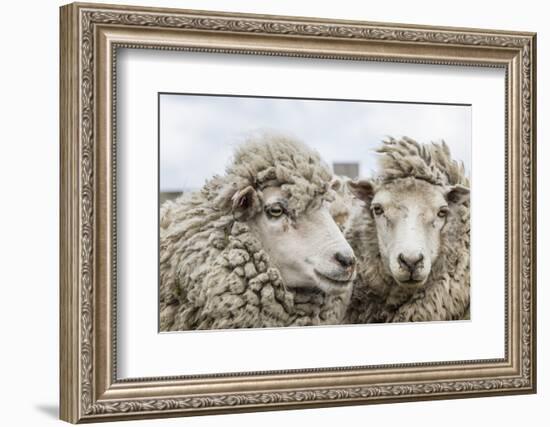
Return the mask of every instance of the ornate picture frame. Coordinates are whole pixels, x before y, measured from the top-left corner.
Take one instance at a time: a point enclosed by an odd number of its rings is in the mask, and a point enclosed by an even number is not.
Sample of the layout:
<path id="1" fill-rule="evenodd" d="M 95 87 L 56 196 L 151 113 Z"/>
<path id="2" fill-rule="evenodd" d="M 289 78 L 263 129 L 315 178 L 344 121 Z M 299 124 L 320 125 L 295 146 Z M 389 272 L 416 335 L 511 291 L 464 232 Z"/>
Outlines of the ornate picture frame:
<path id="1" fill-rule="evenodd" d="M 71 423 L 299 408 L 530 393 L 536 392 L 536 35 L 532 33 L 345 21 L 76 3 L 61 7 L 60 118 L 61 153 L 60 256 L 60 418 Z M 505 177 L 505 240 L 506 244 L 504 357 L 496 359 L 361 366 L 194 376 L 118 379 L 116 319 L 117 302 L 116 275 L 117 260 L 116 159 L 116 61 L 119 48 L 276 56 L 456 66 L 496 67 L 505 70 Z"/>

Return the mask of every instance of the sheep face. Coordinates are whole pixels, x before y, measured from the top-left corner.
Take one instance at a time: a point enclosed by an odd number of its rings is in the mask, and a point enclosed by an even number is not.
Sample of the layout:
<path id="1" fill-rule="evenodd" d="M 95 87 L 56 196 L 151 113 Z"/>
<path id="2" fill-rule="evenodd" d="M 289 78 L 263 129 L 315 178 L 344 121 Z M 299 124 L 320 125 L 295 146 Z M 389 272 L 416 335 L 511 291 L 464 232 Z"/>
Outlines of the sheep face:
<path id="1" fill-rule="evenodd" d="M 316 289 L 331 294 L 350 292 L 355 275 L 355 257 L 351 248 L 330 214 L 328 201 L 323 201 L 294 216 L 288 206 L 288 200 L 280 187 L 268 187 L 249 199 L 261 204 L 261 209 L 255 209 L 258 213 L 248 220 L 249 227 L 257 237 L 273 263 L 278 268 L 287 288 Z"/>
<path id="2" fill-rule="evenodd" d="M 350 179 L 342 176 L 335 176 L 332 180 L 330 186 L 334 193 L 334 199 L 330 204 L 330 213 L 341 230 L 344 232 L 348 229 L 353 212 L 356 206 L 354 202 L 357 201 L 349 190 L 348 185 Z"/>
<path id="3" fill-rule="evenodd" d="M 469 189 L 458 185 L 450 187 L 431 184 L 425 181 L 413 178 L 403 178 L 384 183 L 378 186 L 368 181 L 355 182 L 351 184 L 352 191 L 366 203 L 367 211 L 375 225 L 379 251 L 384 268 L 391 275 L 398 285 L 420 287 L 425 283 L 440 252 L 441 235 L 449 216 L 453 214 L 455 207 L 467 200 L 469 196 Z"/>

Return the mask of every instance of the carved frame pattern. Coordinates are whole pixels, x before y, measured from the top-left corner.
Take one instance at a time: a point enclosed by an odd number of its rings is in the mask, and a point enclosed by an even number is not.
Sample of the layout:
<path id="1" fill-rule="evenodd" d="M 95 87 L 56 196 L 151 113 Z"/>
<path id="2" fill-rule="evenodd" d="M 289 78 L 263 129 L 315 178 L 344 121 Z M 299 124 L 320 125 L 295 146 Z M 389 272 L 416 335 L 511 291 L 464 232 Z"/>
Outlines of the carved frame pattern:
<path id="1" fill-rule="evenodd" d="M 62 133 L 62 166 L 68 167 L 62 174 L 61 239 L 75 244 L 70 248 L 62 245 L 61 264 L 61 418 L 71 422 L 238 411 L 377 402 L 482 395 L 498 393 L 527 393 L 535 391 L 535 230 L 535 121 L 534 116 L 535 76 L 535 34 L 348 22 L 333 22 L 300 18 L 274 17 L 77 4 L 62 7 L 61 16 L 62 83 L 61 88 L 61 126 L 67 126 Z M 519 293 L 519 331 L 517 368 L 514 375 L 415 382 L 400 382 L 398 375 L 388 384 L 371 384 L 350 386 L 312 387 L 306 384 L 296 389 L 186 395 L 171 397 L 110 398 L 97 391 L 98 347 L 93 318 L 98 315 L 94 294 L 100 285 L 94 275 L 97 270 L 97 166 L 95 157 L 97 152 L 97 34 L 102 27 L 137 28 L 154 32 L 164 30 L 247 35 L 295 38 L 298 49 L 300 41 L 322 39 L 396 43 L 402 46 L 452 47 L 461 53 L 471 47 L 510 53 L 512 58 L 508 62 L 509 79 L 518 80 L 519 101 L 518 110 L 508 112 L 519 116 L 518 149 L 521 158 L 518 184 L 521 208 L 518 217 L 521 238 L 517 253 L 521 255 L 520 288 L 511 290 Z M 470 64 L 485 66 L 504 66 L 502 61 L 456 57 L 428 58 L 424 56 L 387 55 L 354 56 L 346 52 L 342 54 L 310 52 L 300 49 L 289 51 L 197 47 L 190 50 L 271 55 L 283 55 L 364 60 L 386 60 L 419 63 Z M 136 42 L 135 47 L 182 49 L 172 45 L 144 45 Z M 116 385 L 116 362 L 112 363 L 112 385 Z M 451 368 L 457 363 L 441 363 Z M 117 120 L 112 112 L 113 127 Z M 513 363 L 504 359 L 500 364 Z"/>

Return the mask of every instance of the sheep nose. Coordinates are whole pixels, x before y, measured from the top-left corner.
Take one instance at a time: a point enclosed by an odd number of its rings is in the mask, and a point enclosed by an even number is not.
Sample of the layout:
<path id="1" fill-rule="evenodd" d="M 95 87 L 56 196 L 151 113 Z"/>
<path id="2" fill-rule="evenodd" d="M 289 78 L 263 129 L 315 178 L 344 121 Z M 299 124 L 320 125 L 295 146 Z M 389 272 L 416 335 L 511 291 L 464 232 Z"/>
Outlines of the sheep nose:
<path id="1" fill-rule="evenodd" d="M 407 255 L 407 256 L 402 253 L 398 254 L 398 261 L 401 267 L 407 270 L 412 274 L 421 262 L 422 262 L 424 258 L 423 254 L 413 255 Z"/>
<path id="2" fill-rule="evenodd" d="M 353 254 L 349 253 L 336 252 L 334 256 L 335 260 L 343 267 L 346 268 L 354 266 L 356 261 L 355 257 Z"/>

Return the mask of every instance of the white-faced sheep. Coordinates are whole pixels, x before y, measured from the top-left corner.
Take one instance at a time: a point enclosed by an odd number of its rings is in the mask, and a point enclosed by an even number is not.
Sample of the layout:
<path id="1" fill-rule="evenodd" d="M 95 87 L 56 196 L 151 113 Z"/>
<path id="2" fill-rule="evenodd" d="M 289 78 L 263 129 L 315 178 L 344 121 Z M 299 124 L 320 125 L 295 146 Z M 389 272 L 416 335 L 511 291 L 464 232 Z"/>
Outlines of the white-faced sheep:
<path id="1" fill-rule="evenodd" d="M 297 326 L 341 323 L 348 305 L 355 275 L 355 258 L 352 250 L 328 210 L 335 193 L 330 187 L 332 173 L 316 153 L 300 143 L 281 136 L 266 136 L 239 146 L 224 176 L 215 176 L 198 192 L 183 195 L 161 207 L 160 234 L 160 331 L 203 329 Z"/>
<path id="2" fill-rule="evenodd" d="M 350 182 L 351 191 L 365 203 L 362 212 L 354 217 L 346 235 L 358 259 L 358 273 L 346 322 L 353 323 L 425 321 L 465 319 L 469 316 L 470 291 L 470 228 L 469 181 L 465 175 L 463 164 L 451 159 L 450 150 L 445 143 L 424 145 L 407 138 L 386 140 L 379 150 L 381 169 L 377 179 Z"/>
<path id="3" fill-rule="evenodd" d="M 351 182 L 351 178 L 344 176 L 334 176 L 334 177 L 331 183 L 331 189 L 334 190 L 335 194 L 334 200 L 330 204 L 330 213 L 341 230 L 344 232 L 349 228 L 351 220 L 355 214 L 361 209 L 361 204 L 351 191 L 349 183 Z"/>

